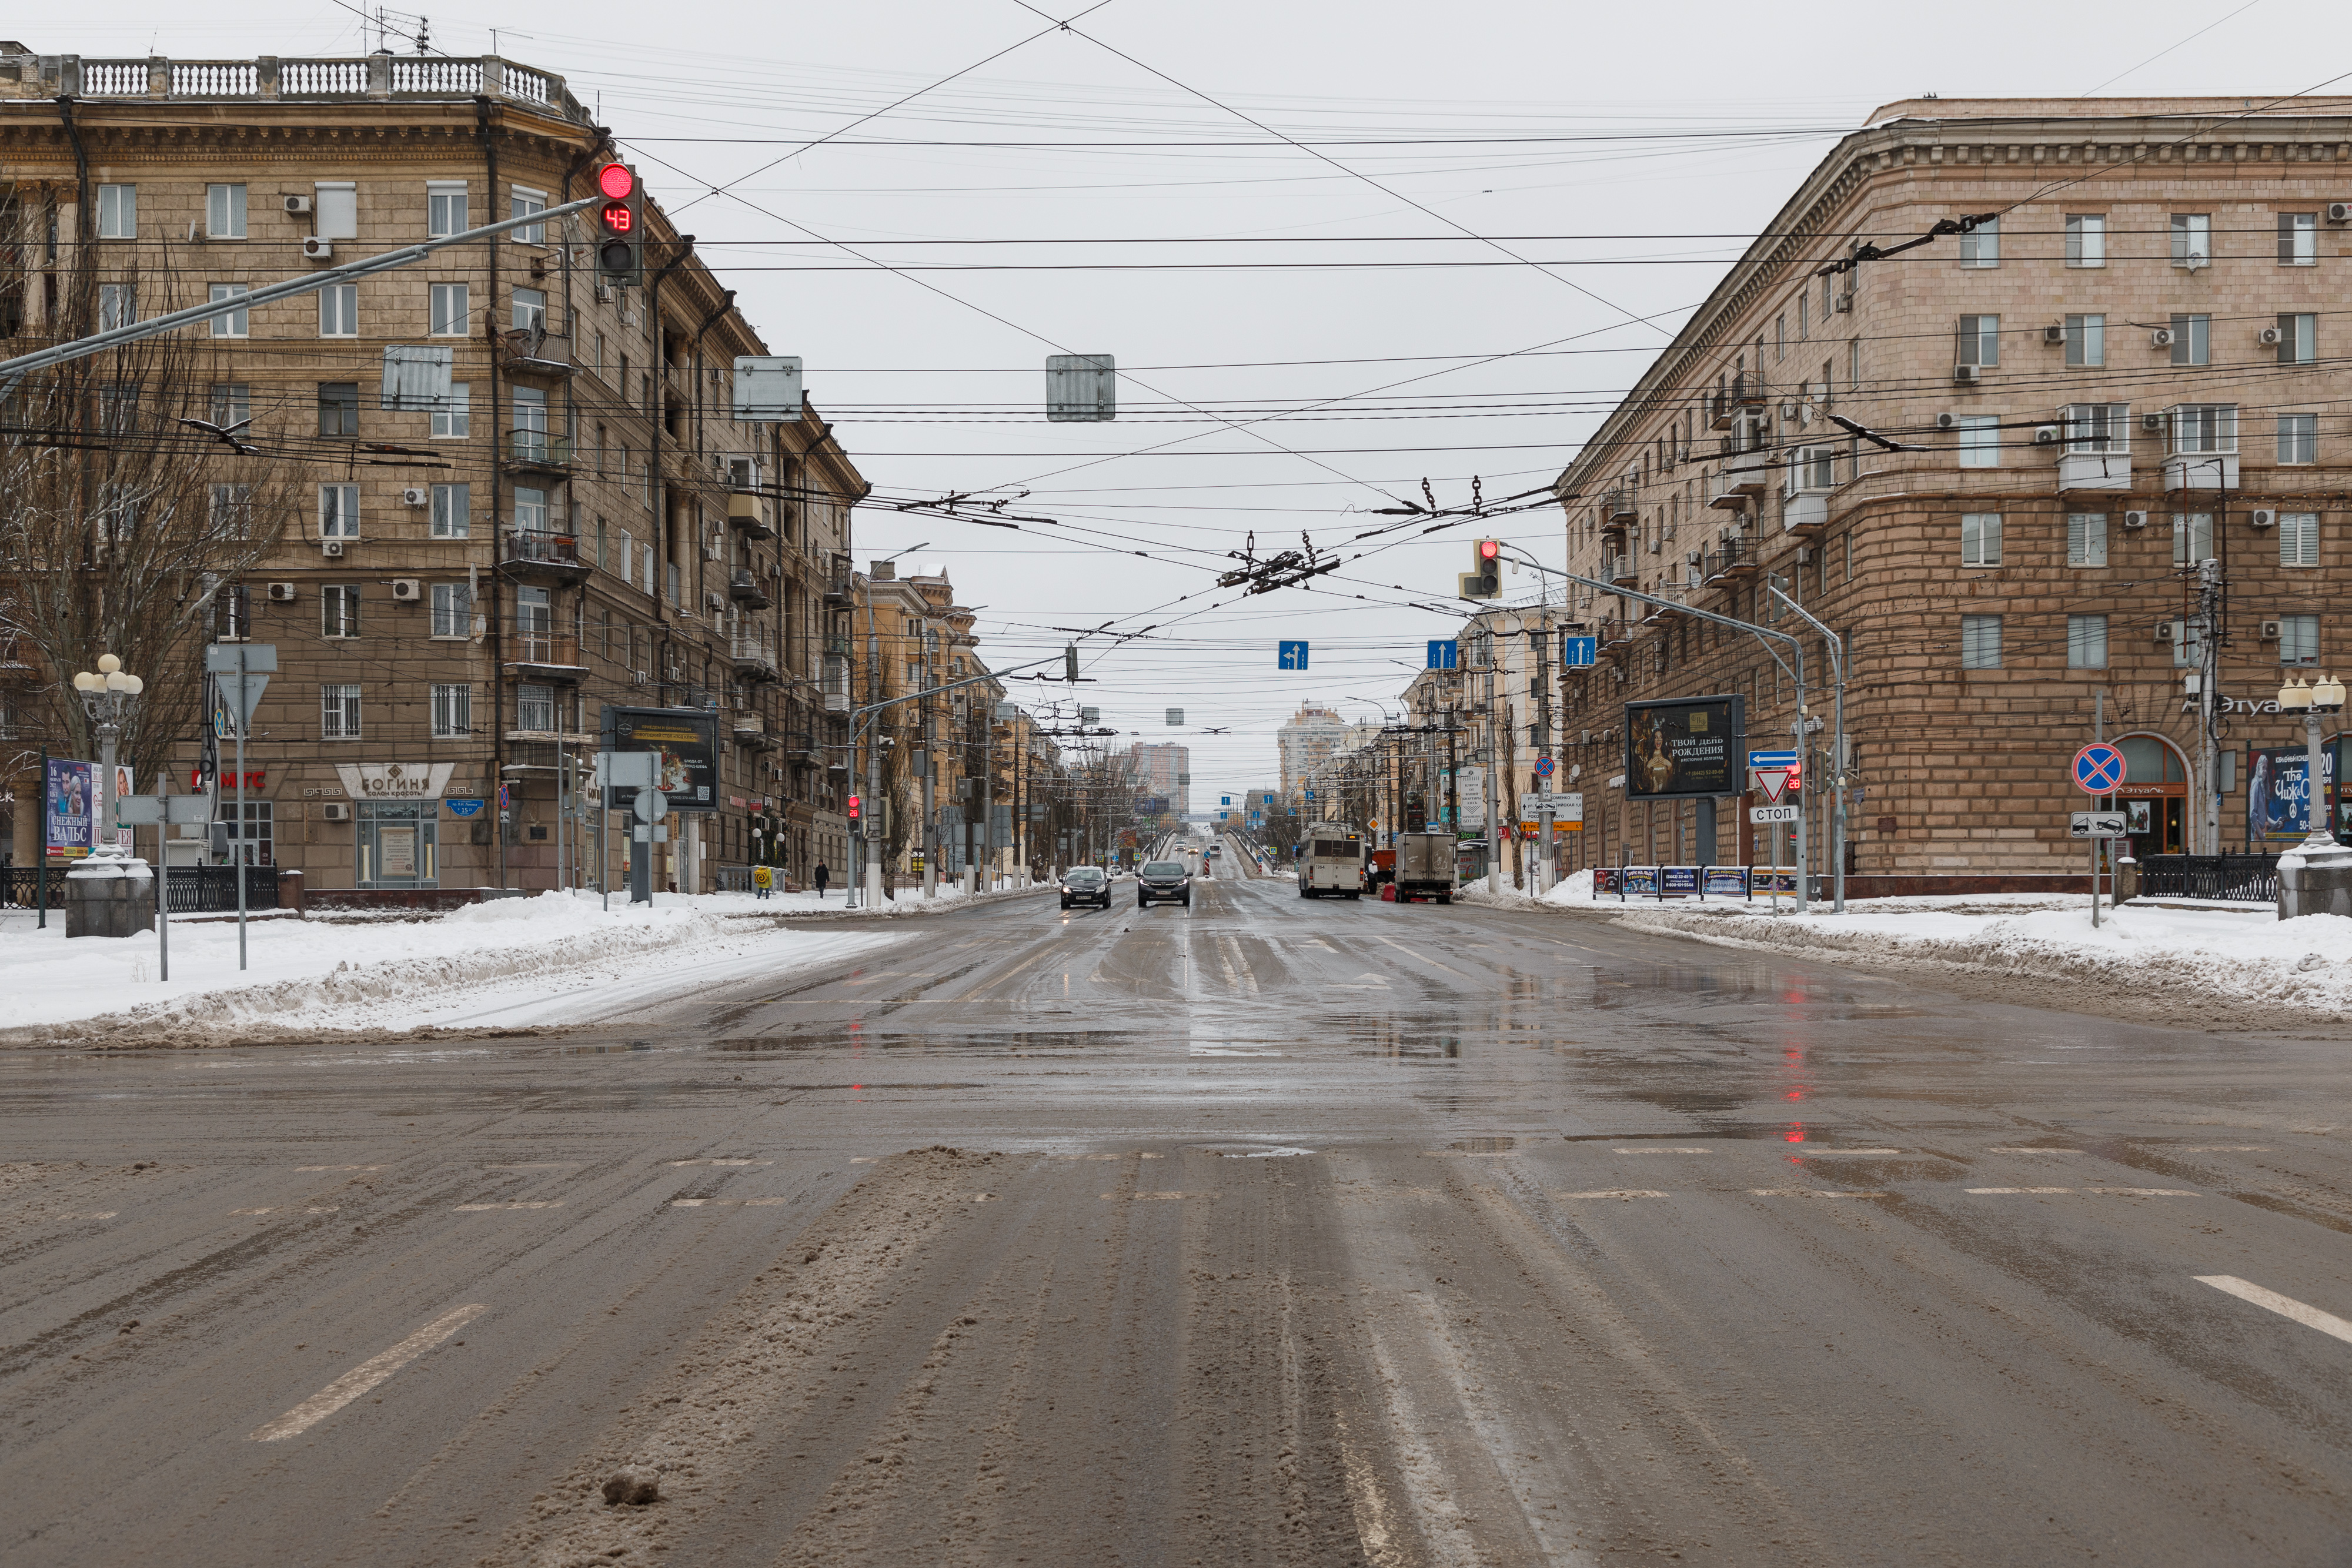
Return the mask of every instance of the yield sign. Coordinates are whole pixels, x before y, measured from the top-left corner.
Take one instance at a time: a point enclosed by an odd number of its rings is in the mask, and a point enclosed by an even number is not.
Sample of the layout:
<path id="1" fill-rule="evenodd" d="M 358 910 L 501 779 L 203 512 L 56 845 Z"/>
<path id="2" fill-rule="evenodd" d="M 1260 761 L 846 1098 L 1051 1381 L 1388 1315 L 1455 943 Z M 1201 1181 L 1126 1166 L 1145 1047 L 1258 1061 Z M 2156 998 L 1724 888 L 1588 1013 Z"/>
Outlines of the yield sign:
<path id="1" fill-rule="evenodd" d="M 1788 776 L 1786 769 L 1756 769 L 1754 775 L 1759 788 L 1769 802 L 1778 803 L 1786 787 Z"/>

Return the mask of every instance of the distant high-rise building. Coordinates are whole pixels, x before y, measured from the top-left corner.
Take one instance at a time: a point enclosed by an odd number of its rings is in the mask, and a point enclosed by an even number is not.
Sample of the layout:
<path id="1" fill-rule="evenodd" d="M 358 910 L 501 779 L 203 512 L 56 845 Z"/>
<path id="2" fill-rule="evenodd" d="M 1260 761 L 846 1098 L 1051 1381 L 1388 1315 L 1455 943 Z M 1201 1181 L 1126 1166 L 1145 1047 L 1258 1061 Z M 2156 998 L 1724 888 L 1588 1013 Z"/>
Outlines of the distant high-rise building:
<path id="1" fill-rule="evenodd" d="M 1340 747 L 1348 735 L 1348 724 L 1337 713 L 1308 701 L 1277 732 L 1283 800 L 1288 802 L 1300 802 L 1311 774 Z"/>
<path id="2" fill-rule="evenodd" d="M 1189 747 L 1175 744 L 1137 744 L 1129 747 L 1129 764 L 1139 794 L 1166 799 L 1169 810 L 1181 815 L 1189 811 Z"/>

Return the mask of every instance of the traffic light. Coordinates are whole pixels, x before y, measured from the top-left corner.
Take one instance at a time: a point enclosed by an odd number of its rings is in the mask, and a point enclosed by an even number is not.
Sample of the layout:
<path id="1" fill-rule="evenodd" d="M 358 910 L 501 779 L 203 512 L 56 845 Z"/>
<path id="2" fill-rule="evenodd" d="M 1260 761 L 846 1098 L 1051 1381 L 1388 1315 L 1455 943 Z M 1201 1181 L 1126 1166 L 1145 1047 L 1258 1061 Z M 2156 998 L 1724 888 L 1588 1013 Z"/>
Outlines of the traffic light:
<path id="1" fill-rule="evenodd" d="M 861 821 L 861 798 L 856 795 L 852 795 L 847 798 L 846 810 L 847 820 L 853 823 Z"/>
<path id="2" fill-rule="evenodd" d="M 598 211 L 597 277 L 604 282 L 627 287 L 641 287 L 644 280 L 643 205 L 641 187 L 632 166 L 615 162 L 604 165 L 597 172 L 598 187 L 605 199 Z"/>
<path id="3" fill-rule="evenodd" d="M 1500 595 L 1499 540 L 1483 538 L 1474 543 L 1474 571 L 1459 575 L 1458 596 L 1468 599 L 1491 599 Z"/>
<path id="4" fill-rule="evenodd" d="M 1802 789 L 1801 762 L 1788 768 L 1783 790 L 1784 794 L 1794 794 L 1801 793 Z"/>

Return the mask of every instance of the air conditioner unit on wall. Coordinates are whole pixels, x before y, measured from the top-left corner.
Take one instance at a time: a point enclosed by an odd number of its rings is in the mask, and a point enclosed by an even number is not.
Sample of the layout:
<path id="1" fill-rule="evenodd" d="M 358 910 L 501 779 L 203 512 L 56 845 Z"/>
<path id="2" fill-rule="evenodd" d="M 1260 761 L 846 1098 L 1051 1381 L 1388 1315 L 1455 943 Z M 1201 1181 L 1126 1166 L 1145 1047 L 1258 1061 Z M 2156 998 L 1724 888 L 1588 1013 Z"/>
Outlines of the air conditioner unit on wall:
<path id="1" fill-rule="evenodd" d="M 2169 328 L 2160 328 L 2151 330 L 2150 339 L 2153 347 L 2160 349 L 2170 349 L 2175 341 L 2175 333 Z"/>
<path id="2" fill-rule="evenodd" d="M 2282 342 L 2284 335 L 2279 328 L 2273 327 L 2263 328 L 2258 334 L 2258 340 L 2261 345 L 2266 347 L 2276 347 Z"/>
<path id="3" fill-rule="evenodd" d="M 2277 620 L 2265 620 L 2259 622 L 2259 639 L 2264 642 L 2277 642 L 2281 637 L 2281 622 Z"/>
<path id="4" fill-rule="evenodd" d="M 2065 329 L 2063 324 L 2047 325 L 2043 329 L 2043 340 L 2046 344 L 2052 346 L 2062 346 L 2065 340 Z"/>
<path id="5" fill-rule="evenodd" d="M 2159 433 L 2163 430 L 2165 417 L 2162 413 L 2143 413 L 2140 420 L 2142 431 L 2152 434 Z"/>
<path id="6" fill-rule="evenodd" d="M 415 602 L 421 600 L 421 580 L 415 579 L 394 579 L 392 584 L 394 601 L 400 602 Z"/>
<path id="7" fill-rule="evenodd" d="M 2332 223 L 2340 223 L 2352 222 L 2352 203 L 2331 203 L 2326 205 L 2326 212 L 2327 220 Z"/>
<path id="8" fill-rule="evenodd" d="M 351 806 L 345 802 L 331 801 L 322 803 L 320 810 L 322 820 L 329 821 L 346 821 L 352 819 Z"/>
<path id="9" fill-rule="evenodd" d="M 2277 514 L 2275 510 L 2263 508 L 2252 510 L 2249 514 L 2250 525 L 2257 529 L 2266 529 L 2275 526 L 2277 519 Z"/>
<path id="10" fill-rule="evenodd" d="M 307 216 L 312 212 L 312 197 L 306 195 L 287 195 L 282 198 L 283 212 L 289 216 Z"/>
<path id="11" fill-rule="evenodd" d="M 419 486 L 404 487 L 401 493 L 402 505 L 413 507 L 423 507 L 430 503 L 430 491 L 425 487 Z"/>
<path id="12" fill-rule="evenodd" d="M 270 601 L 285 603 L 294 601 L 296 598 L 297 584 L 288 581 L 278 581 L 268 584 L 268 596 Z"/>
<path id="13" fill-rule="evenodd" d="M 2146 511 L 2126 510 L 2122 516 L 2122 526 L 2127 529 L 2141 529 L 2147 526 L 2149 514 Z"/>
<path id="14" fill-rule="evenodd" d="M 333 247 L 330 240 L 314 235 L 303 236 L 301 243 L 301 251 L 305 259 L 318 261 L 332 260 Z"/>
<path id="15" fill-rule="evenodd" d="M 2060 443 L 2062 433 L 2058 425 L 2045 425 L 2035 428 L 2033 442 L 2036 445 L 2053 445 Z"/>
<path id="16" fill-rule="evenodd" d="M 1838 312 L 1851 312 L 1854 307 L 1854 292 L 1850 289 L 1835 295 L 1832 303 L 1834 310 Z"/>
<path id="17" fill-rule="evenodd" d="M 1958 428 L 1958 415 L 1948 412 L 1937 414 L 1935 421 L 1936 428 L 1941 431 L 1948 431 Z"/>
<path id="18" fill-rule="evenodd" d="M 1982 380 L 1982 368 L 1977 365 L 1962 364 L 1955 366 L 1954 380 L 1957 384 L 1979 384 Z"/>
<path id="19" fill-rule="evenodd" d="M 2160 644 L 2170 644 L 2174 640 L 2174 623 L 2168 620 L 2155 622 L 2154 632 L 2154 642 Z"/>
<path id="20" fill-rule="evenodd" d="M 321 541 L 322 556 L 327 559 L 341 559 L 345 553 L 345 542 L 340 539 L 327 539 Z"/>

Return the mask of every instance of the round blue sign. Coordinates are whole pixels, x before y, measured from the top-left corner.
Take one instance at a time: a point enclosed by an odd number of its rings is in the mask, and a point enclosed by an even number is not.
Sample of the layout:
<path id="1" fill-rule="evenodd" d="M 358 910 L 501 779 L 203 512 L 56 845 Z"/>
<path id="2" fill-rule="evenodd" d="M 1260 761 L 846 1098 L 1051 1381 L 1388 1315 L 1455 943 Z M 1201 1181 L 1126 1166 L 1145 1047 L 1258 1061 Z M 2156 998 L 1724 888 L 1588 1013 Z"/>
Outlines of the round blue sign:
<path id="1" fill-rule="evenodd" d="M 1551 758 L 1544 757 L 1538 759 L 1535 766 L 1535 770 L 1538 777 L 1545 778 L 1550 777 L 1555 769 Z"/>
<path id="2" fill-rule="evenodd" d="M 2111 794 L 2125 779 L 2126 765 L 2122 753 L 2113 746 L 2103 743 L 2093 743 L 2081 748 L 2073 760 L 2073 778 L 2076 787 L 2090 795 Z"/>

